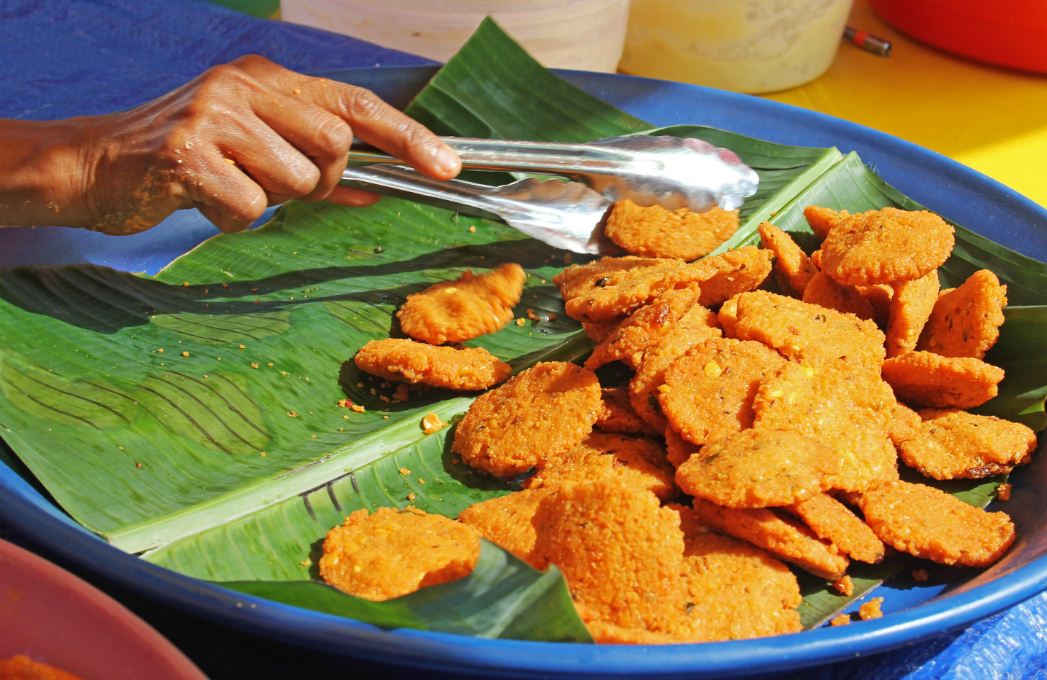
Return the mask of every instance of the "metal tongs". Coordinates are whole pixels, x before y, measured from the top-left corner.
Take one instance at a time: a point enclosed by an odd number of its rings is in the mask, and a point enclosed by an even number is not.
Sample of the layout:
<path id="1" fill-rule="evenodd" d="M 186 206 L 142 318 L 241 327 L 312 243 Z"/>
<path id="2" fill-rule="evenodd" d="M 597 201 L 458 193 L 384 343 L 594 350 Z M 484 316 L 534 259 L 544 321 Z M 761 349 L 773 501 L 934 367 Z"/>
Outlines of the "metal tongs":
<path id="1" fill-rule="evenodd" d="M 373 167 L 348 167 L 342 179 L 393 192 L 424 196 L 450 205 L 497 216 L 516 229 L 556 247 L 582 253 L 609 252 L 613 247 L 602 235 L 602 221 L 615 200 L 630 199 L 642 205 L 658 204 L 669 209 L 684 207 L 700 212 L 717 205 L 728 210 L 736 208 L 757 191 L 758 175 L 730 151 L 693 138 L 639 135 L 608 138 L 581 144 L 476 139 L 445 137 L 444 141 L 460 155 L 464 168 L 562 175 L 589 185 L 553 180 L 524 179 L 498 188 L 459 180 L 441 181 L 429 179 L 405 168 Z M 349 158 L 352 164 L 402 163 L 390 156 L 353 150 Z"/>

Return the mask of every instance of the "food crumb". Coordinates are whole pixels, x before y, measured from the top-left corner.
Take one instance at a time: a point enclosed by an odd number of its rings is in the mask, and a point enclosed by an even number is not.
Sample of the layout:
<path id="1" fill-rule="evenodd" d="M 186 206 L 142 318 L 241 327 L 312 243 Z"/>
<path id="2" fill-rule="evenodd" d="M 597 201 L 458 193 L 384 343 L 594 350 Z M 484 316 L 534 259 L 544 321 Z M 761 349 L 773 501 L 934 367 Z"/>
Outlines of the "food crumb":
<path id="1" fill-rule="evenodd" d="M 238 349 L 240 350 L 244 350 L 246 349 L 246 345 L 241 343 L 241 344 L 238 345 Z"/>
<path id="2" fill-rule="evenodd" d="M 362 413 L 366 410 L 364 406 L 357 404 L 351 404 L 350 409 L 354 412 L 358 413 Z"/>
<path id="3" fill-rule="evenodd" d="M 287 416 L 290 417 L 294 418 L 298 417 L 297 411 L 293 410 L 288 410 L 287 412 Z"/>
<path id="4" fill-rule="evenodd" d="M 470 225 L 468 229 L 469 233 L 474 233 L 476 232 L 476 228 L 475 225 Z"/>
<path id="5" fill-rule="evenodd" d="M 135 462 L 135 468 L 138 469 L 142 469 L 143 466 L 141 462 Z"/>
<path id="6" fill-rule="evenodd" d="M 388 420 L 389 418 L 389 416 L 388 415 L 384 415 L 382 416 L 383 420 Z"/>
<path id="7" fill-rule="evenodd" d="M 400 469 L 399 467 L 399 473 L 403 476 L 407 476 L 411 474 L 411 470 L 405 467 L 401 467 Z"/>
<path id="8" fill-rule="evenodd" d="M 252 362 L 251 361 L 250 366 L 253 369 L 257 369 L 259 368 L 259 364 L 256 362 Z"/>
<path id="9" fill-rule="evenodd" d="M 436 432 L 447 425 L 443 422 L 437 414 L 430 412 L 423 417 L 421 421 L 421 428 L 426 435 Z"/>
<path id="10" fill-rule="evenodd" d="M 517 318 L 515 322 L 517 326 L 521 327 L 525 326 L 526 322 L 524 318 Z"/>
<path id="11" fill-rule="evenodd" d="M 426 482 L 427 481 L 423 478 L 420 478 L 418 479 L 419 483 L 424 485 Z"/>
<path id="12" fill-rule="evenodd" d="M 849 575 L 845 575 L 833 583 L 832 588 L 837 592 L 842 595 L 849 597 L 854 594 L 853 583 Z"/>
<path id="13" fill-rule="evenodd" d="M 263 450 L 259 452 L 259 456 L 265 458 L 263 457 L 267 457 L 267 451 Z"/>
<path id="14" fill-rule="evenodd" d="M 830 626 L 834 627 L 838 627 L 848 625 L 851 623 L 851 617 L 847 614 L 840 614 L 830 620 Z"/>
<path id="15" fill-rule="evenodd" d="M 925 582 L 929 580 L 929 574 L 927 570 L 921 568 L 919 569 L 914 569 L 911 574 L 913 580 L 917 582 Z"/>
<path id="16" fill-rule="evenodd" d="M 1009 483 L 1000 483 L 996 490 L 996 499 L 1002 502 L 1008 502 L 1011 498 L 1012 485 Z"/>
<path id="17" fill-rule="evenodd" d="M 416 494 L 413 492 L 411 492 L 407 494 L 407 500 L 411 502 L 414 502 L 416 498 Z"/>
<path id="18" fill-rule="evenodd" d="M 348 408 L 354 403 L 347 399 L 338 399 L 337 406 L 341 408 Z"/>
<path id="19" fill-rule="evenodd" d="M 156 351 L 158 353 L 164 353 L 164 348 L 157 348 Z"/>
<path id="20" fill-rule="evenodd" d="M 300 566 L 307 569 L 313 565 L 312 560 L 308 558 L 305 558 L 299 562 Z"/>
<path id="21" fill-rule="evenodd" d="M 875 597 L 860 606 L 858 614 L 860 619 L 864 621 L 880 618 L 883 616 L 881 608 L 884 598 L 882 597 Z"/>
<path id="22" fill-rule="evenodd" d="M 181 356 L 187 358 L 190 356 L 190 352 L 188 351 L 182 351 L 181 354 Z"/>
<path id="23" fill-rule="evenodd" d="M 274 363 L 272 362 L 267 362 L 267 367 L 272 368 L 274 367 Z"/>

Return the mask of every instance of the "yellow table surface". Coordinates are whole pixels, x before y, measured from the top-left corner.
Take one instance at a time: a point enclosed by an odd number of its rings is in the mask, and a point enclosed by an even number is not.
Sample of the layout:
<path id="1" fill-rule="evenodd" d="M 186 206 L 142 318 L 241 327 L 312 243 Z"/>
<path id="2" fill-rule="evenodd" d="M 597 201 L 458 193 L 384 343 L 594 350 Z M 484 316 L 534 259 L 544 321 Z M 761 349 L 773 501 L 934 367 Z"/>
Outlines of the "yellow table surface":
<path id="1" fill-rule="evenodd" d="M 843 42 L 831 67 L 824 75 L 805 85 L 764 96 L 771 99 L 817 111 L 874 128 L 938 152 L 979 171 L 1047 207 L 1047 76 L 999 68 L 955 57 L 914 40 L 892 28 L 869 8 L 867 0 L 856 0 L 848 24 L 890 41 L 894 47 L 890 57 L 884 58 Z"/>

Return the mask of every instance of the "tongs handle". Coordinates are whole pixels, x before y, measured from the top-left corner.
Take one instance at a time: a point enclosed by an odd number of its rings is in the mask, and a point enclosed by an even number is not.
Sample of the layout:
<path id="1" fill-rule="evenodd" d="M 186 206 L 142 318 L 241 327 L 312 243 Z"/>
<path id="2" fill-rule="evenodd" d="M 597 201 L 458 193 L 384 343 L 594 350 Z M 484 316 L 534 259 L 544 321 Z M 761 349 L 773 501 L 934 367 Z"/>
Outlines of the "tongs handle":
<path id="1" fill-rule="evenodd" d="M 365 168 L 356 168 L 350 167 L 343 171 L 342 180 L 358 183 L 390 191 L 426 197 L 456 207 L 471 208 L 486 213 L 500 214 L 502 200 L 490 186 L 459 180 L 436 180 L 399 166 L 373 166 Z"/>

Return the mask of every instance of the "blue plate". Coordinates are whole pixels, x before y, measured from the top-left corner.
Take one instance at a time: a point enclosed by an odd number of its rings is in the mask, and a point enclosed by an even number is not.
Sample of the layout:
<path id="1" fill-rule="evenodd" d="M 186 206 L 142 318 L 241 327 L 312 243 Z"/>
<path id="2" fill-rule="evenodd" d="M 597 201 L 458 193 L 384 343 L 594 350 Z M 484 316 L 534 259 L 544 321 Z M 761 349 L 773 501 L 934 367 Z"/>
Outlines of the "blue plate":
<path id="1" fill-rule="evenodd" d="M 229 626 L 321 652 L 454 674 L 660 677 L 685 674 L 693 678 L 777 672 L 875 653 L 930 637 L 1009 607 L 1047 588 L 1047 530 L 1039 522 L 1047 513 L 1047 495 L 1034 491 L 1047 487 L 1047 462 L 1042 444 L 1033 464 L 1014 473 L 1014 499 L 1006 506 L 1017 526 L 1019 539 L 1002 561 L 964 582 L 948 586 L 878 588 L 874 594 L 885 597 L 883 618 L 839 628 L 827 628 L 759 640 L 672 646 L 603 646 L 486 640 L 419 631 L 384 631 L 365 624 L 245 596 L 165 570 L 117 550 L 75 524 L 15 469 L 0 462 L 0 524 L 69 565 L 147 598 Z M 657 125 L 701 123 L 787 144 L 836 147 L 855 151 L 892 185 L 933 210 L 996 241 L 1042 261 L 1047 259 L 1047 211 L 1005 186 L 933 152 L 862 126 L 770 101 L 688 85 L 632 77 L 567 71 L 559 74 L 586 91 Z M 153 272 L 215 231 L 197 213 L 187 212 L 172 217 L 160 227 L 138 236 L 117 238 L 74 230 L 0 229 L 0 265 L 91 262 L 130 271 Z M 324 75 L 368 87 L 402 106 L 433 74 L 432 67 L 337 71 Z"/>

